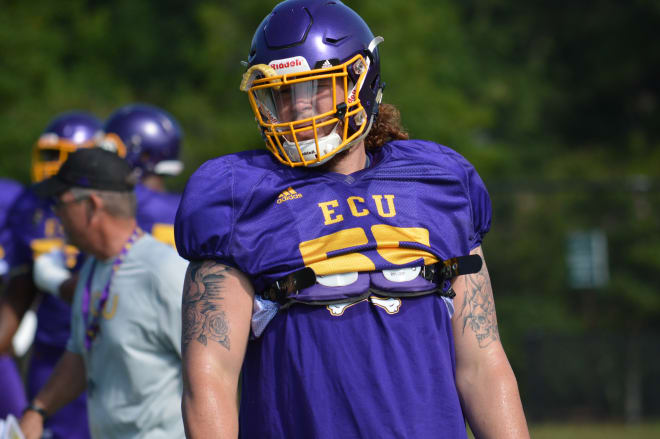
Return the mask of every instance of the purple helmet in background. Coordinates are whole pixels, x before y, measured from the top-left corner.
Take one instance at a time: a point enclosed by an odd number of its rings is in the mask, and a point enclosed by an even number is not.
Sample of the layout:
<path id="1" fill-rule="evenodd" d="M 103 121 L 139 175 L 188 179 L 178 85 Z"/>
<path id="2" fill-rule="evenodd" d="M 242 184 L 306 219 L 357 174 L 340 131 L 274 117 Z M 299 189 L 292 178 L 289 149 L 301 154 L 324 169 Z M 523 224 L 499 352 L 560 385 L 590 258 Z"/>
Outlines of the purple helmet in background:
<path id="1" fill-rule="evenodd" d="M 258 27 L 253 38 L 241 89 L 248 93 L 251 105 L 262 131 L 268 148 L 281 162 L 290 166 L 315 166 L 323 163 L 339 152 L 363 140 L 366 136 L 377 113 L 383 86 L 380 76 L 380 62 L 377 46 L 383 39 L 374 37 L 368 26 L 358 14 L 338 0 L 288 0 L 277 5 Z M 330 103 L 330 108 L 323 101 L 326 97 Z"/>
<path id="2" fill-rule="evenodd" d="M 122 107 L 117 110 L 108 118 L 103 127 L 104 137 L 100 146 L 116 152 L 127 160 L 132 167 L 140 172 L 161 175 L 178 175 L 183 169 L 183 163 L 178 159 L 182 135 L 182 131 L 176 120 L 167 112 L 155 106 L 143 104 L 131 104 Z"/>
<path id="3" fill-rule="evenodd" d="M 33 182 L 38 182 L 56 174 L 61 166 L 67 159 L 69 154 L 80 148 L 93 146 L 95 142 L 99 138 L 102 127 L 102 122 L 90 113 L 79 111 L 71 111 L 57 116 L 50 122 L 39 138 L 34 147 L 33 151 L 31 175 Z"/>

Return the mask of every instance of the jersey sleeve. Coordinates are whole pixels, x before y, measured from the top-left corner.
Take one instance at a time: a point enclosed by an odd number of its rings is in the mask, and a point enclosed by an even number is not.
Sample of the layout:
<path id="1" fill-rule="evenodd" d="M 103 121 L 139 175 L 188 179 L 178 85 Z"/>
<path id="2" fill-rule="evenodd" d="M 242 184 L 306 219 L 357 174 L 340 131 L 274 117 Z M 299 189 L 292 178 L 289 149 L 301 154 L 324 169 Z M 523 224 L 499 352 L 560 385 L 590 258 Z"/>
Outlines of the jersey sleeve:
<path id="1" fill-rule="evenodd" d="M 491 200 L 485 185 L 483 181 L 474 167 L 470 162 L 461 155 L 453 150 L 447 149 L 446 151 L 456 163 L 457 167 L 456 172 L 463 181 L 469 203 L 471 208 L 472 228 L 469 245 L 471 250 L 477 247 L 481 244 L 486 233 L 490 230 L 492 213 L 492 209 Z"/>
<path id="2" fill-rule="evenodd" d="M 25 191 L 14 204 L 9 213 L 6 224 L 9 242 L 8 245 L 11 250 L 7 255 L 7 261 L 11 269 L 16 269 L 22 267 L 32 265 L 33 254 L 30 243 L 37 235 L 37 225 L 35 224 L 38 220 L 39 216 L 37 212 L 38 207 L 36 198 L 29 192 Z"/>
<path id="3" fill-rule="evenodd" d="M 236 205 L 234 191 L 234 174 L 230 163 L 220 158 L 208 162 L 201 166 L 190 178 L 181 199 L 175 220 L 175 241 L 178 252 L 184 259 L 191 260 L 212 259 L 224 264 L 236 267 L 236 263 L 231 255 L 230 249 Z"/>

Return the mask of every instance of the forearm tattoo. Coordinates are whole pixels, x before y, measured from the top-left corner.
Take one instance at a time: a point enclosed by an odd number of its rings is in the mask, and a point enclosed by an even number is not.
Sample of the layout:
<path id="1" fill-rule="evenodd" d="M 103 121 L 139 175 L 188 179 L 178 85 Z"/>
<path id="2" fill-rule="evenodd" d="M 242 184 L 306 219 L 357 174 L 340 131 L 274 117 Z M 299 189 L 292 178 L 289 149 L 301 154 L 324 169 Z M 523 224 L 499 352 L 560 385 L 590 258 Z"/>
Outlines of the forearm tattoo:
<path id="1" fill-rule="evenodd" d="M 183 295 L 182 312 L 182 347 L 184 351 L 193 339 L 206 346 L 209 341 L 215 341 L 230 351 L 230 330 L 226 315 L 222 307 L 223 295 L 226 291 L 225 287 L 226 275 L 232 268 L 211 261 L 191 262 L 186 273 Z"/>
<path id="2" fill-rule="evenodd" d="M 461 281 L 465 282 L 465 291 L 464 300 L 459 315 L 462 320 L 462 332 L 464 335 L 467 327 L 474 332 L 480 348 L 485 348 L 493 342 L 498 340 L 499 336 L 493 295 L 491 286 L 485 266 L 479 273 L 468 275 L 464 275 Z"/>

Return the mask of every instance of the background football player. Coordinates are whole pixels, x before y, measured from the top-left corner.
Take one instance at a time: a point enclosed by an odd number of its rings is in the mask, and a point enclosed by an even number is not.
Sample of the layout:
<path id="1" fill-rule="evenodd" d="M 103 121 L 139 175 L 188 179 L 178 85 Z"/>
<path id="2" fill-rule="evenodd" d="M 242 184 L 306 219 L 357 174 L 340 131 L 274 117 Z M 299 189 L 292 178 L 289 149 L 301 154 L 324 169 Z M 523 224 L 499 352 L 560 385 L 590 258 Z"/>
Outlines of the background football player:
<path id="1" fill-rule="evenodd" d="M 180 199 L 180 194 L 166 192 L 165 177 L 178 175 L 183 169 L 183 165 L 179 158 L 182 136 L 182 131 L 178 123 L 171 114 L 155 106 L 143 104 L 130 104 L 117 109 L 107 120 L 104 125 L 104 138 L 101 146 L 115 151 L 126 159 L 139 175 L 139 182 L 135 189 L 137 200 L 137 220 L 140 227 L 161 241 L 174 246 L 173 222 Z"/>
<path id="2" fill-rule="evenodd" d="M 10 352 L 0 352 L 0 389 L 2 389 L 2 397 L 0 397 L 0 419 L 5 419 L 9 413 L 18 417 L 27 404 L 24 387 L 16 364 Z M 9 230 L 6 226 L 6 220 L 11 207 L 23 189 L 22 185 L 12 180 L 0 178 L 0 296 L 5 286 L 5 280 L 9 274 L 9 253 L 11 253 L 11 238 Z M 13 317 L 0 315 L 0 329 L 6 321 Z"/>
<path id="3" fill-rule="evenodd" d="M 191 261 L 184 289 L 183 315 L 184 389 L 183 411 L 188 438 L 236 437 L 240 428 L 241 437 L 339 437 L 466 438 L 465 417 L 477 437 L 520 438 L 529 437 L 515 378 L 499 339 L 493 297 L 486 265 L 481 263 L 481 241 L 490 227 L 491 207 L 487 190 L 473 166 L 457 152 L 432 142 L 406 139 L 396 108 L 381 103 L 383 86 L 378 45 L 382 42 L 357 14 L 339 1 L 291 0 L 278 4 L 256 29 L 240 89 L 246 92 L 268 149 L 233 154 L 207 162 L 188 180 L 174 226 L 179 253 Z M 242 389 L 239 414 L 236 391 L 242 368 Z"/>
<path id="4" fill-rule="evenodd" d="M 70 330 L 70 303 L 76 283 L 76 271 L 80 265 L 82 257 L 74 247 L 65 244 L 65 238 L 60 224 L 48 204 L 35 196 L 31 191 L 25 190 L 14 204 L 7 221 L 12 235 L 12 249 L 9 260 L 11 275 L 0 307 L 3 323 L 0 329 L 0 352 L 7 349 L 22 317 L 38 298 L 37 318 L 38 322 L 27 379 L 28 395 L 30 400 L 44 384 L 60 356 L 64 353 Z M 95 144 L 101 129 L 101 122 L 94 116 L 84 112 L 75 111 L 59 115 L 49 123 L 34 147 L 32 161 L 32 180 L 38 182 L 55 174 L 71 152 Z M 46 421 L 46 430 L 53 438 L 89 438 L 85 399 L 83 395 Z"/>

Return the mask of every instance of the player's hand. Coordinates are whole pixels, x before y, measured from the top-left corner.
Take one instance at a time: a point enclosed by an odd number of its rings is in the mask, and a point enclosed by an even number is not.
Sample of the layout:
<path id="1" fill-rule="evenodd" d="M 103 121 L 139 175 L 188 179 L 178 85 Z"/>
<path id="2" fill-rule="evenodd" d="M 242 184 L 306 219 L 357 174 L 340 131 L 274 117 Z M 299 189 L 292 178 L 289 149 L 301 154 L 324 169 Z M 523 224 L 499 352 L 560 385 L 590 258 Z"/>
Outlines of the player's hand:
<path id="1" fill-rule="evenodd" d="M 63 282 L 70 278 L 71 275 L 66 265 L 66 258 L 63 252 L 59 249 L 54 249 L 47 253 L 42 254 L 35 260 L 33 270 L 33 277 L 35 284 L 40 290 L 48 292 L 57 297 L 60 293 L 59 288 Z"/>
<path id="2" fill-rule="evenodd" d="M 27 410 L 24 414 L 20 420 L 19 425 L 26 439 L 39 439 L 42 437 L 44 428 L 43 425 L 44 420 L 42 415 L 32 410 Z"/>

